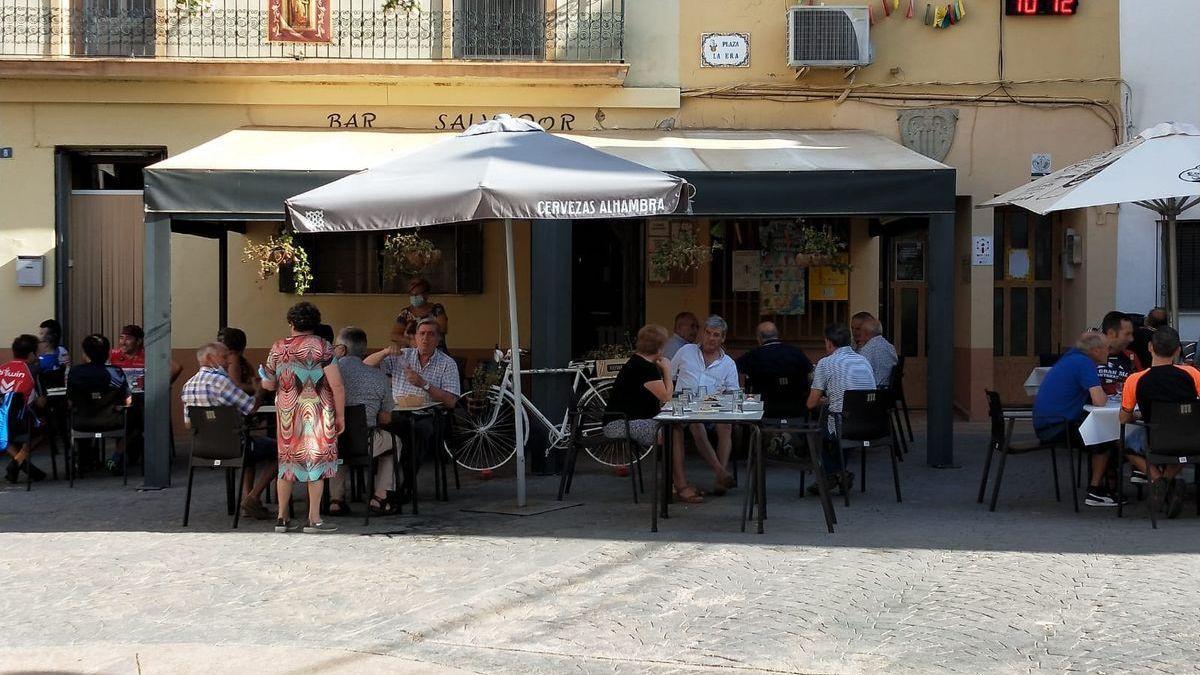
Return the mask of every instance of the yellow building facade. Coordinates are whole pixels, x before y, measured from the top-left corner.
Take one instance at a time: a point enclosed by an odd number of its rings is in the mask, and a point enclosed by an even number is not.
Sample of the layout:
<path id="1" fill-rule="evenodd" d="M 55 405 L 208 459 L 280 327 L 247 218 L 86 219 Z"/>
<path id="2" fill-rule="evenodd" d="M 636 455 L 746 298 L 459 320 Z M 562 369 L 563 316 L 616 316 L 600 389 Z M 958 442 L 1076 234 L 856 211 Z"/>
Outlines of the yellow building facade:
<path id="1" fill-rule="evenodd" d="M 923 276 L 910 267 L 925 256 L 921 229 L 877 214 L 826 216 L 848 237 L 850 264 L 846 294 L 828 316 L 843 319 L 860 309 L 883 314 L 894 342 L 906 335 L 910 378 L 922 379 L 928 332 L 953 331 L 956 409 L 975 420 L 985 416 L 984 388 L 1015 393 L 1040 351 L 1058 352 L 1114 305 L 1116 216 L 1100 209 L 1042 221 L 974 206 L 1029 179 L 1036 158 L 1056 169 L 1115 145 L 1125 132 L 1122 110 L 1128 94 L 1119 82 L 1117 2 L 1087 2 L 1072 16 L 1005 16 L 1003 2 L 968 0 L 958 23 L 939 29 L 924 23 L 925 2 L 907 19 L 908 0 L 871 4 L 871 64 L 853 68 L 789 67 L 789 7 L 803 3 L 776 1 L 626 0 L 537 0 L 530 9 L 551 31 L 537 34 L 533 51 L 479 60 L 454 32 L 450 46 L 377 58 L 346 37 L 333 59 L 308 46 L 293 52 L 257 48 L 219 55 L 154 34 L 152 56 L 89 52 L 86 26 L 62 36 L 5 19 L 0 25 L 0 146 L 13 149 L 0 163 L 0 300 L 0 336 L 33 331 L 42 319 L 68 313 L 61 295 L 84 252 L 71 250 L 62 212 L 76 198 L 76 229 L 101 209 L 87 200 L 105 189 L 73 186 L 71 162 L 83 156 L 95 175 L 106 173 L 105 152 L 174 156 L 242 127 L 450 133 L 497 112 L 531 116 L 552 132 L 613 133 L 634 130 L 685 131 L 864 130 L 921 150 L 945 146 L 939 160 L 956 171 L 954 325 L 926 325 Z M 191 363 L 190 350 L 213 337 L 219 324 L 220 254 L 218 240 L 177 233 L 171 239 L 172 348 L 179 363 Z M 245 244 L 275 233 L 279 224 L 259 221 L 228 234 L 227 323 L 247 330 L 252 356 L 286 332 L 283 314 L 295 298 L 239 261 Z M 435 294 L 451 316 L 450 345 L 480 357 L 505 341 L 502 232 L 483 227 L 481 292 Z M 743 308 L 720 299 L 713 271 L 706 265 L 679 284 L 644 283 L 635 322 L 670 324 L 676 312 Z M 380 345 L 407 297 L 402 294 L 315 293 L 310 296 L 332 326 L 359 325 Z M 737 35 L 748 44 L 743 64 L 705 65 L 706 35 Z M 929 108 L 945 111 L 952 123 L 924 141 L 901 128 L 902 113 Z M 96 284 L 117 284 L 139 264 L 130 245 L 90 264 L 114 268 Z M 15 283 L 18 256 L 45 256 L 44 286 L 24 287 Z M 739 221 L 709 216 L 691 223 L 703 243 L 715 232 L 741 231 Z M 531 315 L 531 266 L 526 261 L 518 271 L 522 321 Z M 116 210 L 140 236 L 136 193 Z M 416 13 L 465 14 L 474 4 L 421 5 Z M 530 252 L 532 228 L 524 222 L 517 229 L 519 251 Z M 570 30 L 571 13 L 602 18 Z M 152 13 L 160 23 L 180 10 L 163 5 Z M 817 350 L 816 334 L 806 329 L 801 342 Z M 751 308 L 738 321 L 751 326 L 759 317 Z M 750 346 L 744 329 L 732 347 Z M 114 304 L 134 314 L 137 301 Z M 1063 256 L 1068 242 L 1083 254 Z"/>

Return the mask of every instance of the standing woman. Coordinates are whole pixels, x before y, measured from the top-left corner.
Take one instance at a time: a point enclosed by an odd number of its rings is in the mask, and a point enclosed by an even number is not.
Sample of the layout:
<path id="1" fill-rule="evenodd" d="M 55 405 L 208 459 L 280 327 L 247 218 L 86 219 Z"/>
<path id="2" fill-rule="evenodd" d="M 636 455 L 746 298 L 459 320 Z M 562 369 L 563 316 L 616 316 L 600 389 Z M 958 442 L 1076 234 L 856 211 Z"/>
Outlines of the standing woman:
<path id="1" fill-rule="evenodd" d="M 442 304 L 432 302 L 429 296 L 430 290 L 430 283 L 425 278 L 415 278 L 410 281 L 409 287 L 410 297 L 410 305 L 402 309 L 396 319 L 396 323 L 402 322 L 406 325 L 414 325 L 422 319 L 431 317 L 436 320 L 440 335 L 439 349 L 446 353 L 446 337 L 448 330 L 448 317 Z"/>
<path id="2" fill-rule="evenodd" d="M 302 528 L 290 522 L 288 510 L 293 482 L 299 481 L 308 485 L 308 517 L 302 532 L 316 534 L 336 531 L 336 527 L 323 523 L 320 517 L 320 507 L 325 478 L 332 478 L 337 470 L 337 437 L 344 430 L 344 389 L 338 368 L 333 363 L 333 345 L 312 333 L 321 323 L 320 311 L 309 302 L 300 302 L 287 311 L 287 320 L 291 327 L 291 335 L 276 342 L 271 348 L 263 374 L 262 388 L 276 393 L 278 459 L 278 517 L 275 532 L 292 532 Z"/>

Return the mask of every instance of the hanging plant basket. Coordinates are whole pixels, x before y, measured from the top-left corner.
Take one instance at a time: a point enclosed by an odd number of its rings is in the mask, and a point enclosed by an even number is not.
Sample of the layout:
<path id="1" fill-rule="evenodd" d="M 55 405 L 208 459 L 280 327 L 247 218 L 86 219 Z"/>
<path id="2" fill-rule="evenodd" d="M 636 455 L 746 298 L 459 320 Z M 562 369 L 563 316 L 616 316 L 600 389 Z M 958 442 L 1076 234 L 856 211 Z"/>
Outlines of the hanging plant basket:
<path id="1" fill-rule="evenodd" d="M 827 228 L 821 228 L 801 227 L 797 252 L 795 259 L 797 265 L 803 267 L 830 267 L 843 271 L 848 271 L 852 268 L 848 263 L 842 262 L 848 249 L 847 243 Z"/>
<path id="2" fill-rule="evenodd" d="M 302 296 L 311 285 L 313 279 L 308 255 L 304 248 L 294 240 L 292 231 L 285 231 L 278 235 L 269 237 L 267 241 L 259 244 L 247 243 L 243 253 L 243 263 L 258 263 L 258 278 L 265 281 L 278 274 L 283 267 L 291 267 L 295 293 Z"/>
<path id="3" fill-rule="evenodd" d="M 429 240 L 416 233 L 410 234 L 392 234 L 385 239 L 384 250 L 385 255 L 384 272 L 388 279 L 392 280 L 399 276 L 418 276 L 441 260 L 442 252 Z"/>
<path id="4" fill-rule="evenodd" d="M 663 241 L 656 246 L 650 257 L 651 269 L 658 279 L 668 279 L 673 272 L 685 272 L 696 269 L 711 261 L 713 252 L 722 248 L 721 244 L 715 241 L 710 247 L 698 243 L 691 231 L 683 231 L 677 237 Z"/>

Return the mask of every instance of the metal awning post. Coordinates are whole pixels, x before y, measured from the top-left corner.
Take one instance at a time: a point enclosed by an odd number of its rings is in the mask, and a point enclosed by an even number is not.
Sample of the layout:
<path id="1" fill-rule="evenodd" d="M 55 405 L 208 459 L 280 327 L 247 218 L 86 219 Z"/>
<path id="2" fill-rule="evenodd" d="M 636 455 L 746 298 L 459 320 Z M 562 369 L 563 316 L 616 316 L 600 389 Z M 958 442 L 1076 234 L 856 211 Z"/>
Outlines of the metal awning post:
<path id="1" fill-rule="evenodd" d="M 171 217 L 161 214 L 148 212 L 145 216 L 144 241 L 143 299 L 145 367 L 144 393 L 145 401 L 143 421 L 144 455 L 144 489 L 159 489 L 169 487 L 171 482 L 170 429 L 171 406 L 170 391 L 171 336 L 171 260 L 170 255 Z"/>
<path id="2" fill-rule="evenodd" d="M 951 213 L 939 213 L 930 215 L 928 236 L 930 248 L 927 325 L 937 328 L 927 331 L 928 350 L 927 365 L 927 465 L 935 467 L 953 466 L 954 328 L 955 282 L 955 215 Z"/>

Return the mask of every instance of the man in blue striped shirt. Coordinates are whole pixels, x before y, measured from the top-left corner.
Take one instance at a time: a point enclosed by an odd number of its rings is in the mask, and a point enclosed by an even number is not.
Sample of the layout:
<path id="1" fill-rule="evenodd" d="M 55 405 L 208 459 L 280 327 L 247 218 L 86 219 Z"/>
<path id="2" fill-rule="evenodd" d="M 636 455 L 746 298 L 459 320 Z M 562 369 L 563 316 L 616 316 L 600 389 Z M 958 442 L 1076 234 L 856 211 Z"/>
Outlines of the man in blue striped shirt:
<path id="1" fill-rule="evenodd" d="M 185 411 L 185 423 L 188 419 L 186 411 L 187 407 L 206 407 L 231 406 L 244 415 L 250 415 L 258 406 L 257 400 L 237 386 L 225 370 L 229 350 L 223 343 L 213 342 L 202 346 L 196 351 L 200 370 L 185 383 L 181 396 Z M 263 437 L 251 437 L 252 443 L 243 480 L 242 512 L 246 516 L 263 520 L 272 518 L 271 513 L 261 504 L 261 496 L 276 473 L 277 450 L 274 439 Z M 256 471 L 261 464 L 266 470 L 261 472 Z"/>

